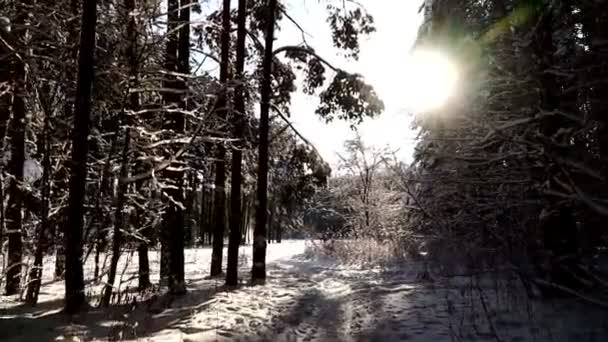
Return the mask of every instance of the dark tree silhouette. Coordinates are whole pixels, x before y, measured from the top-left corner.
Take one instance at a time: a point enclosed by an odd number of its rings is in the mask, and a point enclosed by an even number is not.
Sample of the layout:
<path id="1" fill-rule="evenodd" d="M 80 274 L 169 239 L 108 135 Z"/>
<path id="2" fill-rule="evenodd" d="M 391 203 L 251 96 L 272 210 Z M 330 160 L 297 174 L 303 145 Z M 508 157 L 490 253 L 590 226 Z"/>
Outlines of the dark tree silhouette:
<path id="1" fill-rule="evenodd" d="M 225 216 L 226 194 L 225 186 L 226 176 L 226 168 L 225 164 L 226 154 L 226 148 L 222 141 L 217 144 L 215 176 L 214 221 L 213 234 L 213 243 L 210 276 L 216 276 L 221 274 L 223 251 L 225 225 Z M 219 96 L 216 109 L 218 116 L 221 121 L 225 121 L 228 116 L 228 110 L 227 83 L 229 79 L 230 47 L 230 0 L 224 0 L 222 11 L 221 49 L 220 64 L 220 86 L 223 87 Z"/>
<path id="2" fill-rule="evenodd" d="M 23 252 L 22 229 L 22 211 L 23 199 L 21 187 L 23 180 L 23 171 L 25 156 L 25 131 L 26 109 L 25 105 L 26 77 L 24 56 L 14 53 L 10 60 L 10 83 L 12 87 L 12 119 L 8 128 L 11 146 L 11 158 L 8 166 L 12 176 L 8 191 L 9 196 L 6 211 L 8 246 L 8 267 L 6 275 L 6 295 L 12 295 L 19 293 L 22 265 Z M 18 8 L 18 14 L 14 24 L 15 28 L 13 34 L 8 36 L 14 39 L 8 40 L 17 48 L 25 43 L 26 34 L 25 29 L 25 23 L 27 19 L 27 11 L 28 1 L 24 1 Z"/>
<path id="3" fill-rule="evenodd" d="M 242 212 L 242 194 L 241 190 L 242 186 L 242 149 L 246 146 L 243 144 L 246 114 L 246 101 L 244 69 L 245 63 L 246 43 L 247 0 L 239 0 L 239 4 L 237 20 L 236 61 L 235 70 L 235 75 L 234 79 L 238 82 L 235 86 L 234 101 L 235 102 L 233 115 L 234 129 L 234 139 L 236 139 L 232 153 L 231 178 L 229 237 L 226 278 L 226 285 L 230 286 L 234 286 L 238 285 L 238 255 L 241 236 Z"/>
<path id="4" fill-rule="evenodd" d="M 94 75 L 95 34 L 97 15 L 96 0 L 84 0 L 81 27 L 78 67 L 78 75 L 76 93 L 76 99 L 74 111 L 74 127 L 72 135 L 72 151 L 69 202 L 67 226 L 65 228 L 65 253 L 66 257 L 65 264 L 65 312 L 71 314 L 78 312 L 85 304 L 82 252 L 83 214 L 87 168 L 88 138 L 90 129 L 89 125 L 91 106 L 91 91 Z"/>
<path id="5" fill-rule="evenodd" d="M 259 133 L 258 162 L 257 196 L 256 219 L 254 228 L 253 249 L 252 282 L 257 283 L 264 282 L 266 277 L 266 268 L 265 261 L 267 244 L 266 240 L 267 206 L 268 195 L 267 192 L 268 186 L 269 114 L 270 110 L 273 56 L 273 50 L 275 23 L 275 18 L 277 6 L 277 0 L 268 0 L 268 4 L 266 10 L 266 33 L 264 49 L 263 68 L 261 86 L 260 118 Z"/>

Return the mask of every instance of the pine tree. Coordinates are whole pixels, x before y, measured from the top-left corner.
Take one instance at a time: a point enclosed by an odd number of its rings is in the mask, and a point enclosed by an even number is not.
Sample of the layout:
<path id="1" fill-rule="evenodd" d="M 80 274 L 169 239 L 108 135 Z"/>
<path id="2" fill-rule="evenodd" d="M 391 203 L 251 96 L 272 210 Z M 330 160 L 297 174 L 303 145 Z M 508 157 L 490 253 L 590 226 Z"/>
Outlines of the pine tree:
<path id="1" fill-rule="evenodd" d="M 225 164 L 226 154 L 226 148 L 222 142 L 219 142 L 216 147 L 215 177 L 214 218 L 212 258 L 210 272 L 210 276 L 217 276 L 221 274 L 222 268 L 224 237 L 225 228 L 226 194 L 226 168 Z M 230 15 L 230 0 L 224 0 L 222 10 L 222 19 L 221 43 L 220 76 L 219 80 L 221 88 L 217 104 L 217 113 L 220 121 L 225 121 L 228 116 L 229 108 L 228 89 L 230 58 L 230 24 L 231 20 Z"/>
<path id="2" fill-rule="evenodd" d="M 268 0 L 266 11 L 266 27 L 262 76 L 261 85 L 260 119 L 259 132 L 258 161 L 258 167 L 256 215 L 253 243 L 253 251 L 252 282 L 257 283 L 261 283 L 265 281 L 266 277 L 266 233 L 267 216 L 268 182 L 269 118 L 271 95 L 272 69 L 274 53 L 273 48 L 275 24 L 275 16 L 277 8 L 277 0 Z"/>
<path id="3" fill-rule="evenodd" d="M 233 135 L 236 140 L 232 153 L 231 176 L 230 213 L 230 225 L 226 279 L 226 285 L 230 286 L 234 286 L 238 285 L 238 258 L 241 235 L 242 215 L 242 159 L 244 144 L 244 134 L 246 114 L 246 107 L 245 103 L 246 99 L 244 69 L 245 63 L 247 7 L 247 0 L 239 0 L 237 20 L 237 30 L 235 75 L 234 79 L 236 80 L 234 99 L 235 104 L 233 116 L 234 126 Z"/>

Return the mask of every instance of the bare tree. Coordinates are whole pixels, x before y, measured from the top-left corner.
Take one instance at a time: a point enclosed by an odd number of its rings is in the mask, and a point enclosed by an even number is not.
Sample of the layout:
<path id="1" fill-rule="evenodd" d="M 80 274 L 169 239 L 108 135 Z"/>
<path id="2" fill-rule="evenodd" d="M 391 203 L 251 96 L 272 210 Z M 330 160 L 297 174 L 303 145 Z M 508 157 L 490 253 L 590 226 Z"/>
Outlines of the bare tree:
<path id="1" fill-rule="evenodd" d="M 378 149 L 367 147 L 360 135 L 357 132 L 355 138 L 345 142 L 344 146 L 346 151 L 346 155 L 338 155 L 341 161 L 339 168 L 349 175 L 353 177 L 358 194 L 358 204 L 355 208 L 356 211 L 363 211 L 363 221 L 360 225 L 365 233 L 371 233 L 375 204 L 373 195 L 374 195 L 376 177 L 390 152 L 386 149 Z"/>

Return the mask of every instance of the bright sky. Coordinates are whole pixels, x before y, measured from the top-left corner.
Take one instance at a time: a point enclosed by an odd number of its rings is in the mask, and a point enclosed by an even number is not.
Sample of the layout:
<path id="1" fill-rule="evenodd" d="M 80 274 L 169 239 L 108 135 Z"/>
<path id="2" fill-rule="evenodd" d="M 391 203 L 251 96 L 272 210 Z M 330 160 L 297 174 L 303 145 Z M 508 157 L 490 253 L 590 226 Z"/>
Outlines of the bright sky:
<path id="1" fill-rule="evenodd" d="M 361 51 L 358 62 L 343 58 L 339 50 L 333 47 L 329 27 L 327 22 L 326 1 L 314 0 L 285 0 L 288 13 L 307 31 L 306 39 L 316 52 L 335 65 L 348 71 L 362 74 L 367 82 L 373 85 L 385 105 L 385 112 L 375 119 L 367 119 L 357 128 L 367 146 L 382 148 L 387 146 L 393 150 L 398 150 L 397 155 L 405 161 L 411 162 L 415 144 L 415 133 L 411 128 L 412 117 L 405 108 L 413 95 L 405 81 L 408 77 L 407 58 L 416 39 L 423 15 L 417 11 L 424 0 L 358 0 L 374 17 L 377 31 L 360 42 Z M 298 92 L 292 95 L 291 120 L 295 127 L 308 139 L 312 142 L 333 169 L 337 169 L 339 159 L 336 153 L 342 153 L 344 141 L 355 136 L 347 122 L 336 121 L 326 124 L 314 112 L 318 104 L 318 98 Z M 285 45 L 296 45 L 302 43 L 302 34 L 286 17 L 281 23 L 275 44 L 275 48 Z M 203 6 L 209 9 L 221 7 L 221 0 L 211 0 Z"/>
<path id="2" fill-rule="evenodd" d="M 418 29 L 422 21 L 422 15 L 417 12 L 423 0 L 405 0 L 399 1 L 377 0 L 359 0 L 374 17 L 377 31 L 362 42 L 359 61 L 348 61 L 341 56 L 338 50 L 333 47 L 326 17 L 325 5 L 323 1 L 307 0 L 290 0 L 287 5 L 290 15 L 301 24 L 309 35 L 306 39 L 316 52 L 333 63 L 348 71 L 362 74 L 368 83 L 372 84 L 385 104 L 385 112 L 375 120 L 367 119 L 358 128 L 366 144 L 378 147 L 388 146 L 393 150 L 399 149 L 398 156 L 406 161 L 411 161 L 415 143 L 415 133 L 411 128 L 412 117 L 406 109 L 407 97 L 403 80 L 407 77 L 405 63 L 417 36 Z M 335 121 L 327 124 L 314 114 L 318 101 L 314 96 L 308 96 L 299 92 L 293 96 L 291 111 L 293 123 L 301 133 L 313 142 L 324 158 L 334 169 L 339 159 L 335 153 L 342 153 L 344 140 L 352 138 L 354 134 L 347 123 Z M 301 42 L 301 34 L 294 25 L 285 20 L 281 26 L 276 46 Z"/>

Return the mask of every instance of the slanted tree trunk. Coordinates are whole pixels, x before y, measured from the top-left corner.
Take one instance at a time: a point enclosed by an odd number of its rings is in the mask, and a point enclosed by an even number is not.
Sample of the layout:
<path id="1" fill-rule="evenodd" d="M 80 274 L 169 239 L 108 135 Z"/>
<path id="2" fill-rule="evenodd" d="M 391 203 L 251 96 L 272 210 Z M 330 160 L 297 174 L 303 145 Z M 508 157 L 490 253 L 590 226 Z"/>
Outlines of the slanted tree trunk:
<path id="1" fill-rule="evenodd" d="M 234 286 L 238 285 L 238 260 L 239 248 L 241 241 L 242 209 L 242 154 L 246 114 L 244 78 L 245 51 L 247 8 L 247 0 L 239 0 L 237 23 L 236 60 L 236 71 L 235 78 L 238 82 L 235 87 L 234 136 L 236 140 L 232 153 L 231 182 L 229 236 L 227 263 L 226 282 L 226 286 Z"/>
<path id="2" fill-rule="evenodd" d="M 90 129 L 89 125 L 91 106 L 91 95 L 94 72 L 95 32 L 97 16 L 96 0 L 84 0 L 81 26 L 80 43 L 78 63 L 78 73 L 74 119 L 74 128 L 72 138 L 72 152 L 68 218 L 65 230 L 65 253 L 66 257 L 65 266 L 65 313 L 72 314 L 78 312 L 85 304 L 84 282 L 82 252 L 83 215 L 87 169 L 88 139 Z"/>
<path id="3" fill-rule="evenodd" d="M 225 227 L 225 214 L 226 194 L 225 190 L 226 172 L 225 162 L 226 154 L 226 149 L 223 143 L 219 142 L 217 146 L 216 162 L 214 212 L 213 242 L 210 275 L 215 276 L 220 275 L 222 270 L 223 248 L 223 242 Z M 220 121 L 226 121 L 228 114 L 227 108 L 228 104 L 227 91 L 226 86 L 229 79 L 230 37 L 230 0 L 223 0 L 221 43 L 220 78 L 220 83 L 224 88 L 219 96 L 217 107 L 217 111 Z"/>
<path id="4" fill-rule="evenodd" d="M 268 181 L 269 139 L 269 118 L 271 91 L 274 34 L 275 20 L 275 13 L 277 5 L 277 0 L 268 0 L 267 13 L 267 26 L 266 31 L 261 90 L 259 147 L 258 156 L 257 201 L 255 228 L 254 226 L 253 251 L 252 283 L 261 283 L 265 281 L 266 275 L 266 263 L 265 265 L 266 251 L 267 197 Z"/>
<path id="5" fill-rule="evenodd" d="M 22 207 L 23 202 L 22 193 L 23 169 L 25 157 L 25 124 L 26 116 L 25 99 L 26 75 L 23 54 L 10 57 L 10 83 L 12 87 L 12 103 L 11 108 L 13 116 L 9 126 L 9 135 L 11 143 L 11 158 L 9 162 L 9 170 L 12 177 L 9 187 L 9 194 L 6 211 L 8 246 L 8 264 L 6 274 L 6 294 L 11 295 L 19 293 L 22 267 L 23 248 L 22 233 Z M 11 41 L 15 47 L 22 46 L 26 37 L 25 27 L 27 15 L 27 4 L 25 0 L 19 7 L 13 35 Z"/>
<path id="6" fill-rule="evenodd" d="M 107 307 L 109 306 L 112 293 L 114 286 L 118 263 L 120 256 L 122 240 L 122 232 L 124 229 L 124 206 L 126 197 L 126 193 L 128 189 L 128 184 L 120 182 L 118 190 L 114 220 L 114 227 L 112 245 L 112 254 L 108 276 L 108 278 L 102 294 L 100 306 Z M 130 136 L 131 132 L 130 127 L 127 127 L 125 134 L 125 139 L 121 159 L 121 165 L 120 178 L 123 179 L 128 177 L 128 164 L 129 160 L 128 155 L 130 144 Z M 127 121 L 127 126 L 130 124 Z"/>
<path id="7" fill-rule="evenodd" d="M 102 293 L 101 306 L 105 307 L 109 306 L 117 271 L 118 262 L 120 257 L 124 226 L 124 209 L 128 188 L 128 184 L 120 182 L 117 196 L 115 216 L 114 217 L 114 230 L 112 244 L 112 255 L 107 282 Z M 137 86 L 138 66 L 136 52 L 137 40 L 137 36 L 134 17 L 129 14 L 135 10 L 135 5 L 134 0 L 125 0 L 125 17 L 129 17 L 127 28 L 127 34 L 129 38 L 129 45 L 126 52 L 127 63 L 129 67 L 129 90 Z M 128 178 L 129 170 L 129 153 L 131 137 L 131 123 L 127 114 L 123 112 L 126 126 L 125 139 L 121 159 L 121 164 L 120 179 Z M 135 111 L 139 109 L 139 96 L 137 92 L 130 92 L 129 99 L 128 109 Z M 147 261 L 147 254 L 145 258 Z"/>
<path id="8" fill-rule="evenodd" d="M 101 178 L 99 188 L 99 194 L 95 200 L 95 210 L 89 226 L 97 225 L 94 244 L 95 248 L 94 263 L 94 278 L 97 279 L 100 275 L 100 255 L 105 252 L 107 245 L 107 233 L 104 227 L 109 226 L 110 220 L 103 215 L 103 200 L 105 199 L 110 186 L 109 185 L 112 174 L 111 170 L 112 162 L 115 156 L 116 150 L 118 146 L 118 137 L 120 133 L 120 125 L 116 124 L 114 135 L 111 140 L 110 149 L 105 164 L 101 173 Z"/>

